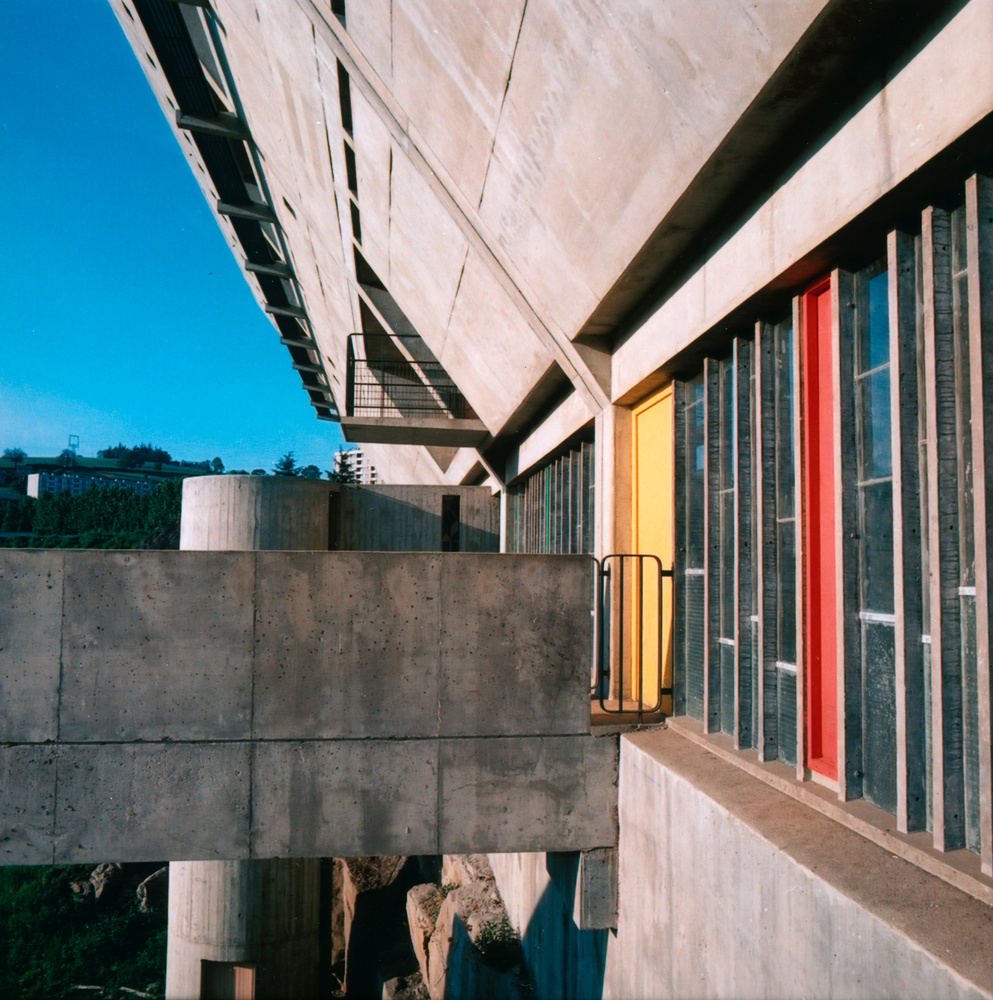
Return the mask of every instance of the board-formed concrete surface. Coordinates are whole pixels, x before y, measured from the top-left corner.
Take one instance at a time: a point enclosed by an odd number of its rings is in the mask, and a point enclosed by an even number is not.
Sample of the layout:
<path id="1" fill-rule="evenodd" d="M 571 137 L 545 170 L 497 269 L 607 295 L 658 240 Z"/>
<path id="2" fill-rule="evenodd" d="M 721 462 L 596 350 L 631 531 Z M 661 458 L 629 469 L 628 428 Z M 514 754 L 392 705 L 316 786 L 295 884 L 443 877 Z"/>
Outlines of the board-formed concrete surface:
<path id="1" fill-rule="evenodd" d="M 48 863 L 106 859 L 234 859 L 254 857 L 399 854 L 607 846 L 616 842 L 616 740 L 590 736 L 588 690 L 592 635 L 592 561 L 586 558 L 417 553 L 224 552 L 9 552 L 0 555 L 0 778 L 0 863 Z"/>

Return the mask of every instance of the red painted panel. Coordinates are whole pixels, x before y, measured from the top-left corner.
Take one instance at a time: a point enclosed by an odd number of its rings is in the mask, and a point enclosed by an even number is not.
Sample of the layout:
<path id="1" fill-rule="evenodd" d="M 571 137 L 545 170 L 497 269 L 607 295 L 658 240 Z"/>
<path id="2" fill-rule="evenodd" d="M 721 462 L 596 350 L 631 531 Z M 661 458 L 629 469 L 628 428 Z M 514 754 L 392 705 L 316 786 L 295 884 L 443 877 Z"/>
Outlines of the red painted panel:
<path id="1" fill-rule="evenodd" d="M 833 374 L 835 345 L 832 330 L 831 286 L 829 278 L 810 289 L 803 297 L 803 381 L 801 399 L 805 437 L 804 461 L 806 557 L 806 626 L 807 768 L 836 781 L 838 774 L 837 669 L 838 658 L 836 533 L 838 516 L 835 507 L 835 442 L 834 419 L 837 402 L 834 397 Z"/>

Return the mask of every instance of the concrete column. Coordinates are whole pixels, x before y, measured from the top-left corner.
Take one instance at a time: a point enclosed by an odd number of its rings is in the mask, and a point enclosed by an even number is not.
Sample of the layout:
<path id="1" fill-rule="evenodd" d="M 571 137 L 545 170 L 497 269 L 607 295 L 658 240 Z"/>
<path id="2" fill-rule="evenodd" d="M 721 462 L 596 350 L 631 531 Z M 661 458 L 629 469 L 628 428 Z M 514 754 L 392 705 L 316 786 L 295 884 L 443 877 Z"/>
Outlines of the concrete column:
<path id="1" fill-rule="evenodd" d="M 330 484 L 325 481 L 273 476 L 230 475 L 189 478 L 183 484 L 180 549 L 248 551 L 255 550 L 328 550 Z"/>
<path id="2" fill-rule="evenodd" d="M 275 859 L 262 861 L 173 862 L 170 866 L 166 996 L 172 1000 L 188 1000 L 202 996 L 206 981 L 232 984 L 253 978 L 255 1000 L 311 998 L 318 994 L 320 859 Z M 210 996 L 229 996 L 225 991 Z"/>
<path id="3" fill-rule="evenodd" d="M 170 864 L 166 997 L 170 1000 L 188 1000 L 205 996 L 250 996 L 257 1000 L 298 1000 L 318 995 L 320 859 L 276 859 L 260 861 L 177 861 Z M 240 551 L 262 549 L 303 550 L 328 548 L 329 484 L 286 477 L 207 476 L 184 481 L 180 549 Z"/>

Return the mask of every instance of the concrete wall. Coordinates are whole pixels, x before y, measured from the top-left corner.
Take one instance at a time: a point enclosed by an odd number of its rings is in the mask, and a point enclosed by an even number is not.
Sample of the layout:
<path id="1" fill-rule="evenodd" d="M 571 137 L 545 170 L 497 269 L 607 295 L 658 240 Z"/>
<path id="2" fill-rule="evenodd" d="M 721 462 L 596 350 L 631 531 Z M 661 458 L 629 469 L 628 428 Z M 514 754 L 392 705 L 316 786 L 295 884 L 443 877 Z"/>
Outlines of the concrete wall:
<path id="1" fill-rule="evenodd" d="M 189 860 L 434 853 L 610 845 L 616 839 L 616 742 L 589 736 L 588 672 L 591 649 L 591 561 L 584 558 L 452 554 L 156 552 L 137 553 L 9 551 L 0 555 L 0 741 L 0 860 L 11 863 L 140 858 Z"/>
<path id="2" fill-rule="evenodd" d="M 333 550 L 413 551 L 441 551 L 443 496 L 458 496 L 460 508 L 459 552 L 495 552 L 499 550 L 499 500 L 487 487 L 407 486 L 364 485 L 336 487 L 333 501 L 332 526 Z"/>
<path id="3" fill-rule="evenodd" d="M 557 984 L 555 995 L 565 997 L 787 997 L 944 998 L 993 996 L 993 922 L 987 905 L 730 764 L 671 729 L 622 736 L 619 788 L 619 908 L 616 934 L 578 930 L 572 918 L 577 858 L 541 854 L 490 857 L 499 887 L 538 983 Z"/>
<path id="4" fill-rule="evenodd" d="M 180 549 L 201 551 L 306 550 L 427 552 L 442 550 L 442 497 L 458 496 L 460 509 L 460 552 L 496 552 L 499 548 L 499 500 L 488 487 L 438 486 L 351 485 L 287 477 L 227 475 L 190 478 L 184 482 Z"/>

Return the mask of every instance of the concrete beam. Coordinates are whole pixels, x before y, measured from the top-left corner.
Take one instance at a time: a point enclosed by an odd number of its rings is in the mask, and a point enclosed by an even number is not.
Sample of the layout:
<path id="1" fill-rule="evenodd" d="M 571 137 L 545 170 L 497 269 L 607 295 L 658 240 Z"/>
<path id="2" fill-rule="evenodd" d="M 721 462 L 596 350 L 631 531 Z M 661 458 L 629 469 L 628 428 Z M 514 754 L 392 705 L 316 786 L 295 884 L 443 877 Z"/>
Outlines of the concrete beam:
<path id="1" fill-rule="evenodd" d="M 278 225 L 278 218 L 270 206 L 261 203 L 239 204 L 233 204 L 225 202 L 219 199 L 216 204 L 216 209 L 219 214 L 237 218 L 241 218 L 264 223 Z"/>
<path id="2" fill-rule="evenodd" d="M 280 337 L 280 343 L 289 347 L 295 347 L 307 350 L 319 351 L 319 347 L 315 341 L 306 339 L 298 339 L 286 337 Z"/>
<path id="3" fill-rule="evenodd" d="M 298 306 L 288 305 L 286 306 L 269 303 L 265 303 L 264 310 L 269 314 L 275 316 L 283 316 L 303 320 L 307 320 L 307 314 L 305 310 Z"/>
<path id="4" fill-rule="evenodd" d="M 478 447 L 490 436 L 486 427 L 480 420 L 418 416 L 414 417 L 343 417 L 341 422 L 343 435 L 348 442 L 428 445 L 462 447 Z"/>
<path id="5" fill-rule="evenodd" d="M 292 269 L 289 264 L 281 261 L 276 261 L 268 263 L 260 263 L 245 260 L 244 264 L 245 270 L 250 273 L 259 274 L 281 278 L 290 279 L 294 279 L 294 274 Z"/>
<path id="6" fill-rule="evenodd" d="M 0 686 L 0 863 L 44 863 L 118 859 L 206 859 L 584 849 L 615 844 L 617 740 L 590 736 L 588 692 L 591 628 L 592 561 L 584 557 L 303 551 L 43 552 L 10 550 L 0 553 L 0 613 L 4 651 Z"/>
<path id="7" fill-rule="evenodd" d="M 595 930 L 616 929 L 617 923 L 618 888 L 618 853 L 615 847 L 583 851 L 580 856 L 575 891 L 573 911 L 573 921 L 580 930 Z"/>
<path id="8" fill-rule="evenodd" d="M 187 114 L 177 109 L 176 114 L 176 123 L 178 128 L 198 133 L 239 140 L 250 141 L 251 137 L 247 124 L 235 115 L 229 113 L 221 112 L 209 117 L 204 117 Z"/>

